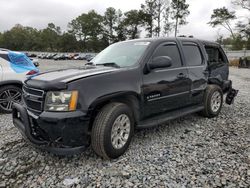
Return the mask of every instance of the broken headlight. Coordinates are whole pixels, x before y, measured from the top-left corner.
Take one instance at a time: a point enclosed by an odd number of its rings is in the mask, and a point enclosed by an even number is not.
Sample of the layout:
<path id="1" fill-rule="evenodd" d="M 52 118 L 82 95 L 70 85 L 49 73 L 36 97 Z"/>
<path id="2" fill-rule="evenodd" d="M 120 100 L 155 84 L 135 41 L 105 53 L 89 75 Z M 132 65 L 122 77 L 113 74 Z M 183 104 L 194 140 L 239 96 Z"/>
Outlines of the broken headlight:
<path id="1" fill-rule="evenodd" d="M 52 91 L 47 93 L 45 103 L 45 111 L 72 111 L 76 110 L 78 95 L 78 91 Z"/>

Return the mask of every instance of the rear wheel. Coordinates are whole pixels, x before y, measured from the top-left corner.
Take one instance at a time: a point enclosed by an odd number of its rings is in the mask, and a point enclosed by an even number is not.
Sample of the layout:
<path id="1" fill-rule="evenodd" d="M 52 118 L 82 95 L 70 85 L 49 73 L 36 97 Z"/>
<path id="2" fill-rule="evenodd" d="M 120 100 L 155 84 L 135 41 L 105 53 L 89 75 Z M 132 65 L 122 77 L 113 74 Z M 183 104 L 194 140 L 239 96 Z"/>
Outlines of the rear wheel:
<path id="1" fill-rule="evenodd" d="M 91 144 L 94 151 L 100 156 L 106 159 L 112 159 L 117 158 L 123 154 L 124 154 L 128 147 L 130 143 L 134 130 L 134 122 L 132 113 L 129 107 L 122 103 L 110 103 L 102 108 L 102 109 L 98 114 L 94 122 L 91 135 Z"/>
<path id="2" fill-rule="evenodd" d="M 14 102 L 19 103 L 22 101 L 22 91 L 19 87 L 12 85 L 7 85 L 9 86 L 4 86 L 0 88 L 0 112 L 5 113 L 11 113 L 12 111 L 12 106 Z"/>
<path id="3" fill-rule="evenodd" d="M 223 102 L 223 94 L 222 90 L 219 86 L 215 85 L 208 85 L 208 86 L 205 92 L 203 102 L 204 106 L 204 110 L 201 113 L 203 116 L 211 118 L 216 116 L 220 113 Z"/>

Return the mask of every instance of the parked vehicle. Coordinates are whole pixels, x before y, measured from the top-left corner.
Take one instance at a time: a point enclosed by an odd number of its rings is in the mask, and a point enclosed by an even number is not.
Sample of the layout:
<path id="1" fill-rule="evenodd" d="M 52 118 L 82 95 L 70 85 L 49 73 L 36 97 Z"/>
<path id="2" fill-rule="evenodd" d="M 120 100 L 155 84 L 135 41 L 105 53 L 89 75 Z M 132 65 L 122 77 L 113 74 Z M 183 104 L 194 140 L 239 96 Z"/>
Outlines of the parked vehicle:
<path id="1" fill-rule="evenodd" d="M 39 67 L 40 64 L 39 63 L 38 59 L 34 58 L 28 58 L 31 60 L 35 67 Z"/>
<path id="2" fill-rule="evenodd" d="M 39 55 L 38 58 L 42 59 L 46 59 L 44 58 L 48 55 L 45 53 L 43 53 Z"/>
<path id="3" fill-rule="evenodd" d="M 74 53 L 69 55 L 69 59 L 70 59 L 74 60 L 75 58 L 76 57 L 80 54 Z"/>
<path id="4" fill-rule="evenodd" d="M 32 53 L 27 53 L 26 55 L 30 58 L 36 58 L 38 56 L 36 54 Z"/>
<path id="5" fill-rule="evenodd" d="M 250 68 L 250 57 L 246 57 L 242 58 L 243 57 L 239 58 L 239 63 L 238 68 Z"/>
<path id="6" fill-rule="evenodd" d="M 3 113 L 11 113 L 12 109 L 12 106 L 14 102 L 20 103 L 22 98 L 22 90 L 21 90 L 23 82 L 28 76 L 38 73 L 38 69 L 36 68 L 32 62 L 25 54 L 17 52 L 13 52 L 8 50 L 0 50 L 0 112 Z"/>
<path id="7" fill-rule="evenodd" d="M 89 62 L 94 58 L 94 56 L 89 54 L 87 55 L 86 55 L 84 59 Z"/>
<path id="8" fill-rule="evenodd" d="M 75 55 L 74 60 L 84 60 L 85 55 L 84 54 L 80 54 L 76 56 Z"/>
<path id="9" fill-rule="evenodd" d="M 192 113 L 198 112 L 205 116 L 210 118 L 218 116 L 221 110 L 223 102 L 223 94 L 227 93 L 226 102 L 230 105 L 238 92 L 232 88 L 232 82 L 228 78 L 229 72 L 228 59 L 219 44 L 190 38 L 163 38 L 159 39 L 143 39 L 121 42 L 111 45 L 100 53 L 91 61 L 93 65 L 87 65 L 83 68 L 75 68 L 48 72 L 32 77 L 25 81 L 24 90 L 24 105 L 14 103 L 13 118 L 14 124 L 22 134 L 26 138 L 35 146 L 61 155 L 81 152 L 91 145 L 94 151 L 103 158 L 116 158 L 122 155 L 128 148 L 135 129 L 152 127 L 163 123 L 169 120 Z"/>
<path id="10" fill-rule="evenodd" d="M 59 54 L 55 56 L 54 59 L 55 60 L 69 60 L 70 59 L 68 54 Z"/>

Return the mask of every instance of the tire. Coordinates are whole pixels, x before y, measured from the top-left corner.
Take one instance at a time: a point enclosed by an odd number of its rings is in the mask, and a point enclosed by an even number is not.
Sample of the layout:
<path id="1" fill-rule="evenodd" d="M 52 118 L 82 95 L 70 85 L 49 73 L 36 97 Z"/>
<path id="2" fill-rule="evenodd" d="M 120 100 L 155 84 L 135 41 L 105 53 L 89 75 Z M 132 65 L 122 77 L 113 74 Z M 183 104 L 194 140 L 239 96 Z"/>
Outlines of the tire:
<path id="1" fill-rule="evenodd" d="M 21 88 L 13 85 L 8 85 L 6 86 L 0 87 L 0 112 L 3 113 L 11 113 L 12 111 L 12 106 L 14 102 L 21 103 L 22 99 L 22 92 Z"/>
<path id="2" fill-rule="evenodd" d="M 201 115 L 206 116 L 204 117 L 212 118 L 218 116 L 221 110 L 223 102 L 223 94 L 222 90 L 219 86 L 215 85 L 208 85 L 206 90 L 204 94 L 203 105 L 204 103 L 204 109 L 205 110 L 201 111 Z"/>
<path id="3" fill-rule="evenodd" d="M 129 107 L 122 103 L 110 103 L 103 107 L 96 117 L 93 124 L 91 135 L 91 145 L 96 154 L 106 159 L 113 159 L 117 158 L 125 153 L 125 152 L 129 146 L 132 137 L 134 132 L 134 119 L 131 111 Z M 117 129 L 122 126 L 122 129 Z M 120 139 L 122 134 L 122 139 Z"/>

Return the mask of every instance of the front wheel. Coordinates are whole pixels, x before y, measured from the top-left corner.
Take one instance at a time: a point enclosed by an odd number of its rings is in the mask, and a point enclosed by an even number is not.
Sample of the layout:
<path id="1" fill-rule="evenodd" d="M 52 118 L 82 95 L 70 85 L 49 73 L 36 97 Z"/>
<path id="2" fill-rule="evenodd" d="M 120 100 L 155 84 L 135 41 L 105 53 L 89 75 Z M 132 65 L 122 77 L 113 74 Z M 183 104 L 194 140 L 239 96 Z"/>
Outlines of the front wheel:
<path id="1" fill-rule="evenodd" d="M 204 106 L 204 110 L 201 113 L 203 116 L 211 118 L 217 116 L 220 112 L 222 107 L 223 101 L 223 94 L 222 90 L 219 86 L 215 85 L 208 85 L 208 86 L 205 92 L 203 102 Z"/>
<path id="2" fill-rule="evenodd" d="M 9 86 L 4 86 L 0 88 L 0 112 L 5 113 L 11 113 L 12 111 L 12 107 L 13 103 L 21 103 L 22 99 L 22 91 L 19 87 L 12 85 L 7 85 Z"/>
<path id="3" fill-rule="evenodd" d="M 126 104 L 120 103 L 110 103 L 102 108 L 95 119 L 92 130 L 91 135 L 91 144 L 94 151 L 100 156 L 106 159 L 113 159 L 118 157 L 125 153 L 125 152 L 129 146 L 134 130 L 134 121 L 132 113 L 130 109 Z"/>

